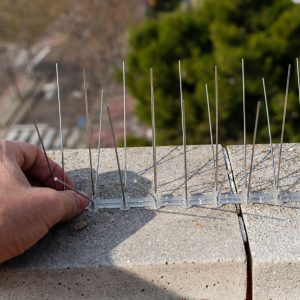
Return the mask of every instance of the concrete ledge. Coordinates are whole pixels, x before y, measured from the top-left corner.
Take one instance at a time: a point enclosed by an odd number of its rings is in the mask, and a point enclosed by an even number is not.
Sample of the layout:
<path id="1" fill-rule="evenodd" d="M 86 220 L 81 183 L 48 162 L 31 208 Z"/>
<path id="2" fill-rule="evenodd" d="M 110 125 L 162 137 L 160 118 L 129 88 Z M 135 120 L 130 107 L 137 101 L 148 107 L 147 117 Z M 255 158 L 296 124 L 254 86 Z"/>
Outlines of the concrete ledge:
<path id="1" fill-rule="evenodd" d="M 243 242 L 234 205 L 220 209 L 200 208 L 185 209 L 179 208 L 166 208 L 158 210 L 134 209 L 123 211 L 116 209 L 102 209 L 94 213 L 87 211 L 78 218 L 67 224 L 58 225 L 40 242 L 21 256 L 2 266 L 0 273 L 0 299 L 100 299 L 217 299 L 246 299 L 246 259 Z M 158 180 L 160 193 L 183 194 L 183 156 L 181 147 L 158 147 Z M 189 187 L 191 191 L 210 192 L 214 185 L 210 146 L 188 146 Z M 152 163 L 151 148 L 129 148 L 128 153 L 129 174 L 128 185 L 129 194 L 141 196 L 144 192 L 131 183 L 137 177 L 147 188 L 152 189 Z M 101 155 L 100 195 L 107 196 L 119 195 L 120 191 L 113 149 L 104 149 Z M 88 150 L 66 151 L 67 170 L 81 189 L 89 191 Z M 220 161 L 220 179 L 227 175 L 224 160 Z M 81 219 L 88 225 L 79 232 L 73 228 Z M 55 152 L 50 155 L 55 159 L 59 159 L 59 153 Z M 229 183 L 223 185 L 224 191 L 231 189 Z M 95 166 L 95 151 L 92 152 Z M 122 162 L 122 150 L 120 152 Z"/>
<path id="2" fill-rule="evenodd" d="M 293 203 L 280 206 L 268 205 L 242 205 L 242 212 L 248 237 L 250 247 L 252 263 L 252 273 L 253 299 L 300 299 L 300 204 Z M 271 192 L 273 187 L 273 172 L 271 155 L 269 149 L 269 145 L 258 145 L 255 149 L 254 170 L 252 174 L 252 185 L 252 191 Z M 279 185 L 281 190 L 300 191 L 300 182 L 293 187 L 299 180 L 300 154 L 300 144 L 284 144 L 283 151 L 281 173 Z M 243 146 L 229 146 L 228 151 L 238 191 L 241 192 L 244 190 L 244 177 Z M 275 162 L 277 167 L 279 145 L 274 145 Z M 248 155 L 248 163 L 250 163 L 251 147 L 250 144 L 247 149 Z"/>

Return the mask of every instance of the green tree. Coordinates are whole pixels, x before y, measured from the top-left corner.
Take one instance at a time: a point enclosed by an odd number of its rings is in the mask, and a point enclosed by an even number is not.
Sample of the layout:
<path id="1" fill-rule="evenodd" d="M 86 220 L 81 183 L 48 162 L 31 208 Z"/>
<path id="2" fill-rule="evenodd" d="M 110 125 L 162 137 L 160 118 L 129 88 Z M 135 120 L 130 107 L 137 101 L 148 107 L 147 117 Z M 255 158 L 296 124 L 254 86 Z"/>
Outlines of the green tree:
<path id="1" fill-rule="evenodd" d="M 155 15 L 158 13 L 169 11 L 171 11 L 175 9 L 179 6 L 182 1 L 183 0 L 148 0 L 148 4 L 151 10 L 150 13 L 150 15 Z"/>
<path id="2" fill-rule="evenodd" d="M 220 142 L 224 144 L 243 140 L 241 58 L 245 58 L 247 127 L 248 140 L 252 136 L 256 106 L 256 102 L 264 99 L 261 78 L 265 76 L 273 134 L 277 142 L 280 133 L 288 63 L 292 65 L 292 77 L 289 95 L 285 141 L 291 140 L 295 141 L 300 140 L 299 103 L 296 81 L 295 60 L 300 50 L 300 7 L 289 0 L 201 0 L 197 8 L 190 10 L 180 10 L 170 13 L 160 14 L 157 19 L 147 19 L 138 27 L 131 30 L 129 38 L 129 51 L 127 59 L 128 77 L 127 81 L 132 94 L 137 100 L 136 108 L 139 118 L 149 125 L 151 124 L 149 75 L 149 68 L 153 66 L 156 109 L 157 139 L 159 144 L 181 143 L 181 124 L 178 69 L 178 59 L 181 59 L 183 87 L 183 92 L 186 106 L 187 128 L 187 143 L 209 143 L 209 130 L 204 85 L 208 82 L 211 104 L 212 116 L 214 111 L 214 66 L 218 65 L 219 75 L 219 112 Z M 267 126 L 264 106 L 263 102 L 259 125 L 258 142 L 267 142 Z"/>

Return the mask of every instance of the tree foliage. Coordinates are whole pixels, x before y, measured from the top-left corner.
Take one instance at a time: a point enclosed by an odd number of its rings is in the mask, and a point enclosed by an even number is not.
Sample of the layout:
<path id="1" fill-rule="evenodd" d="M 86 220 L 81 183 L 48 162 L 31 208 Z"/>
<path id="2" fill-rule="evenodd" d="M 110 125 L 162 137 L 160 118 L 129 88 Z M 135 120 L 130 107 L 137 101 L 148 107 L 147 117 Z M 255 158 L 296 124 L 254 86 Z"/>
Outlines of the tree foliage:
<path id="1" fill-rule="evenodd" d="M 148 0 L 148 3 L 150 7 L 152 10 L 152 15 L 156 15 L 158 13 L 169 11 L 171 11 L 175 9 L 179 6 L 182 1 L 183 0 Z"/>
<path id="2" fill-rule="evenodd" d="M 204 84 L 208 83 L 212 114 L 214 117 L 214 66 L 218 65 L 219 75 L 219 110 L 220 142 L 224 144 L 242 140 L 243 133 L 242 102 L 241 58 L 245 59 L 247 130 L 249 143 L 253 132 L 256 102 L 262 100 L 262 107 L 259 124 L 258 142 L 268 142 L 267 127 L 261 77 L 265 77 L 273 135 L 277 142 L 280 134 L 288 64 L 292 64 L 291 84 L 289 94 L 285 140 L 300 141 L 299 104 L 296 75 L 295 59 L 300 53 L 300 6 L 288 0 L 201 0 L 197 8 L 190 10 L 180 10 L 170 13 L 160 14 L 157 19 L 147 19 L 138 27 L 132 29 L 129 38 L 130 49 L 127 59 L 128 85 L 132 94 L 137 100 L 136 110 L 140 119 L 150 125 L 151 121 L 149 76 L 149 68 L 153 66 L 156 110 L 157 139 L 159 144 L 181 143 L 181 124 L 178 71 L 178 59 L 181 59 L 183 90 L 186 108 L 187 130 L 187 143 L 209 143 L 208 119 Z"/>

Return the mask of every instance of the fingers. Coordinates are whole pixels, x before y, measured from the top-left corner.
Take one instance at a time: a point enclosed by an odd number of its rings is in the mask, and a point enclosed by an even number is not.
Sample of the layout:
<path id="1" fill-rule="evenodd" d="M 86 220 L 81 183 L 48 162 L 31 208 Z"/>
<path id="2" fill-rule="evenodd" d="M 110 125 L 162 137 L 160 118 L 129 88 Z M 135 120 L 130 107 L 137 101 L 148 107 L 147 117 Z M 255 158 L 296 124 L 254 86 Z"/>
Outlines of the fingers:
<path id="1" fill-rule="evenodd" d="M 63 186 L 59 184 L 55 185 L 55 184 L 51 175 L 44 152 L 43 152 L 35 146 L 30 144 L 22 143 L 18 143 L 18 145 L 23 154 L 24 160 L 23 164 L 19 167 L 29 176 L 38 180 L 41 185 L 46 186 L 53 188 L 57 186 L 59 190 L 63 190 Z M 63 179 L 69 184 L 73 186 L 72 180 L 65 174 L 64 178 L 62 168 L 58 164 L 48 157 L 49 164 L 52 171 L 56 177 Z"/>
<path id="2" fill-rule="evenodd" d="M 44 220 L 49 228 L 58 223 L 63 221 L 67 221 L 77 216 L 88 206 L 89 202 L 87 199 L 70 190 L 64 191 L 56 191 L 52 189 L 38 188 L 34 189 L 35 196 L 34 196 L 37 207 Z"/>
<path id="3" fill-rule="evenodd" d="M 1 198 L 0 213 L 0 262 L 20 254 L 33 245 L 45 235 L 53 225 L 61 221 L 66 221 L 80 214 L 84 208 L 88 205 L 88 200 L 79 196 L 73 191 L 58 191 L 48 188 L 16 187 L 16 189 L 10 191 Z"/>
<path id="4" fill-rule="evenodd" d="M 42 186 L 39 181 L 34 178 L 32 178 L 29 176 L 28 175 L 27 179 L 32 187 L 42 187 Z"/>
<path id="5" fill-rule="evenodd" d="M 42 151 L 35 146 L 30 144 L 19 142 L 12 142 L 2 141 L 0 145 L 0 151 L 5 154 L 4 160 L 9 160 L 13 163 L 17 164 L 21 169 L 25 173 L 26 177 L 30 177 L 32 181 L 40 183 L 38 185 L 54 188 L 56 186 L 51 175 L 47 162 L 45 155 Z M 63 173 L 61 168 L 59 165 L 49 158 L 50 167 L 56 177 L 63 179 Z M 16 175 L 15 178 L 19 181 L 24 183 L 24 177 L 21 173 L 16 171 Z M 65 182 L 73 186 L 72 180 L 65 174 Z M 58 189 L 62 190 L 64 186 L 57 184 Z"/>

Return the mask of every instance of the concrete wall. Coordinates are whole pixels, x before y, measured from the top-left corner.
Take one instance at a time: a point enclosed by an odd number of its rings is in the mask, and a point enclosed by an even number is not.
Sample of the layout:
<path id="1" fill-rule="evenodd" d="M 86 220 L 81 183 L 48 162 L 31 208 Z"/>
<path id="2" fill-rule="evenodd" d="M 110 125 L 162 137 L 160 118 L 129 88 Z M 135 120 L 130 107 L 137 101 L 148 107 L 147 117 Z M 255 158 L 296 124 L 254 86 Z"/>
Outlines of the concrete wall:
<path id="1" fill-rule="evenodd" d="M 0 299 L 173 299 L 245 299 L 247 291 L 247 260 L 236 207 L 231 204 L 219 209 L 211 208 L 194 208 L 188 209 L 167 207 L 159 210 L 135 209 L 124 211 L 116 209 L 102 209 L 95 212 L 86 211 L 78 218 L 66 224 L 58 225 L 42 240 L 21 256 L 1 266 L 0 277 Z M 183 152 L 181 147 L 158 147 L 158 177 L 159 193 L 179 195 L 184 194 Z M 188 146 L 188 184 L 190 193 L 210 193 L 214 187 L 214 175 L 210 146 Z M 152 148 L 129 148 L 128 153 L 128 193 L 139 197 L 145 195 L 145 191 L 141 190 L 132 182 L 137 178 L 148 190 L 153 191 Z M 113 149 L 104 149 L 101 154 L 100 179 L 100 197 L 120 196 L 120 188 L 115 157 Z M 79 189 L 90 192 L 88 150 L 66 151 L 66 169 L 75 181 Z M 227 177 L 227 169 L 222 150 L 220 156 L 220 181 Z M 227 192 L 231 190 L 229 181 L 225 181 L 221 192 Z M 75 229 L 79 222 L 84 222 L 85 228 L 79 231 Z M 54 152 L 49 155 L 59 161 L 59 153 Z M 123 164 L 123 152 L 120 148 L 120 159 Z M 96 166 L 96 154 L 93 150 L 93 161 Z"/>
<path id="2" fill-rule="evenodd" d="M 43 239 L 24 254 L 1 266 L 0 273 L 0 299 L 207 299 L 283 299 L 300 299 L 300 204 L 294 203 L 279 206 L 258 204 L 254 205 L 228 205 L 220 208 L 202 207 L 188 209 L 167 207 L 157 210 L 136 208 L 125 211 L 117 209 L 100 209 L 95 212 L 87 210 L 78 218 L 68 223 L 58 225 Z M 183 151 L 181 147 L 158 147 L 158 185 L 160 194 L 184 195 Z M 214 188 L 214 173 L 210 146 L 188 146 L 188 188 L 190 193 L 211 193 Z M 128 148 L 128 194 L 133 197 L 144 197 L 148 194 L 134 183 L 135 178 L 149 191 L 153 192 L 152 148 Z M 220 151 L 220 169 L 219 180 L 226 179 L 221 192 L 245 192 L 245 176 L 242 146 L 230 146 Z M 98 196 L 102 198 L 121 197 L 121 192 L 114 150 L 105 148 L 101 154 Z M 280 191 L 300 192 L 299 176 L 300 158 L 300 148 L 298 144 L 285 144 L 283 150 L 283 156 L 279 187 Z M 251 190 L 258 192 L 271 192 L 273 187 L 273 176 L 272 161 L 268 145 L 256 145 Z M 71 150 L 66 152 L 66 169 L 76 183 L 77 188 L 87 192 L 91 192 L 88 150 Z M 50 156 L 59 162 L 60 152 L 51 152 Z M 247 147 L 247 163 L 250 164 L 251 146 Z M 274 150 L 276 167 L 279 148 L 276 144 Z M 123 150 L 119 149 L 121 165 L 123 166 Z M 96 154 L 93 150 L 93 164 L 96 165 Z"/>
<path id="3" fill-rule="evenodd" d="M 247 233 L 250 250 L 252 272 L 251 276 L 252 282 L 253 299 L 300 299 L 300 203 L 291 203 L 280 206 L 268 205 L 242 205 L 241 209 Z M 300 192 L 299 172 L 300 162 L 300 144 L 284 144 L 283 151 L 279 187 L 280 191 Z M 255 150 L 254 163 L 254 168 L 251 187 L 253 191 L 272 192 L 273 186 L 273 168 L 271 155 L 269 145 L 257 145 Z M 243 146 L 229 146 L 228 151 L 230 160 L 234 173 L 235 181 L 238 191 L 242 192 L 245 189 L 244 184 L 244 167 Z M 279 145 L 275 145 L 274 149 L 276 172 L 277 173 L 279 149 Z M 250 144 L 247 149 L 248 168 L 250 163 L 251 147 Z"/>

